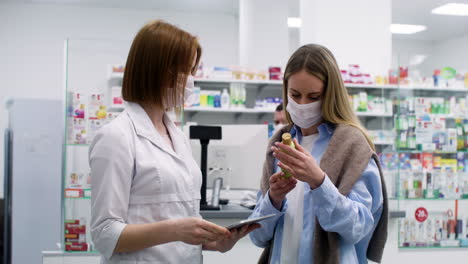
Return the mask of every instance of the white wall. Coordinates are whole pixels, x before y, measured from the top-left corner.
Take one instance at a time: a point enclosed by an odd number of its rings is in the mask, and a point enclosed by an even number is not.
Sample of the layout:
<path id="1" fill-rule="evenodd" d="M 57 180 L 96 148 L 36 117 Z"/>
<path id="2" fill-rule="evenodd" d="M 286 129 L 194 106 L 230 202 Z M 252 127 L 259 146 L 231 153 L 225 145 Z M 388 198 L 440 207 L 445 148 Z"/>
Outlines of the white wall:
<path id="1" fill-rule="evenodd" d="M 301 44 L 317 43 L 325 46 L 333 52 L 341 69 L 348 69 L 348 64 L 359 64 L 363 72 L 378 75 L 386 74 L 391 65 L 391 35 L 389 28 L 391 21 L 391 4 L 390 0 L 375 1 L 371 0 L 341 1 L 339 0 L 300 0 L 301 5 L 300 9 L 302 21 L 301 36 Z"/>
<path id="2" fill-rule="evenodd" d="M 288 59 L 289 51 L 288 44 L 289 40 L 287 20 L 288 16 L 288 1 L 280 0 L 239 0 L 239 28 L 240 50 L 240 65 L 252 67 L 259 69 L 266 69 L 270 66 L 279 66 L 283 70 Z"/>
<path id="3" fill-rule="evenodd" d="M 459 72 L 468 73 L 468 35 L 466 35 L 461 37 L 452 39 L 439 41 L 434 44 L 434 48 L 433 55 L 434 59 L 432 64 L 440 68 L 447 66 L 453 67 Z"/>
<path id="4" fill-rule="evenodd" d="M 177 25 L 199 36 L 202 45 L 204 49 L 203 61 L 208 65 L 221 65 L 238 64 L 238 20 L 237 16 L 227 14 L 175 12 L 164 10 L 137 10 L 110 8 L 94 8 L 60 5 L 0 3 L 0 104 L 0 130 L 2 134 L 7 124 L 7 114 L 2 102 L 8 97 L 21 97 L 62 99 L 64 94 L 63 86 L 64 48 L 64 40 L 68 37 L 75 39 L 99 39 L 118 40 L 129 42 L 139 29 L 143 25 L 150 20 L 160 18 Z M 0 182 L 3 187 L 3 162 L 0 162 Z M 0 145 L 0 160 L 3 161 L 3 136 Z M 3 188 L 0 188 L 0 196 L 3 196 Z"/>
<path id="5" fill-rule="evenodd" d="M 468 35 L 467 35 L 452 39 L 435 41 L 421 40 L 409 40 L 394 38 L 393 40 L 392 53 L 392 66 L 394 67 L 398 65 L 403 66 L 410 66 L 410 71 L 418 70 L 425 76 L 431 76 L 434 69 L 440 69 L 444 67 L 449 66 L 464 74 L 468 72 L 468 51 L 466 48 L 468 45 Z M 415 65 L 415 64 L 421 56 L 425 56 L 427 58 L 419 64 Z"/>
<path id="6" fill-rule="evenodd" d="M 435 66 L 431 64 L 434 62 L 434 48 L 435 46 L 433 41 L 423 40 L 400 39 L 394 37 L 392 40 L 392 68 L 395 68 L 399 66 L 408 67 L 411 75 L 416 70 L 420 72 L 422 76 L 431 76 L 433 70 Z"/>

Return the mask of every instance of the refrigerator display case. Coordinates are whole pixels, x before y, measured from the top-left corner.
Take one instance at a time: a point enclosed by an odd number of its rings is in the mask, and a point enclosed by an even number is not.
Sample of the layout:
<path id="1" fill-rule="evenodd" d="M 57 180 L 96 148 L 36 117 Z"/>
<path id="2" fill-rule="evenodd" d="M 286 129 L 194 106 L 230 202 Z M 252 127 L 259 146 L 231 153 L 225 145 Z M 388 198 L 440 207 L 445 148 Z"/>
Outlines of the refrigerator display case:
<path id="1" fill-rule="evenodd" d="M 4 177 L 3 248 L 3 264 L 41 263 L 43 250 L 55 250 L 60 248 L 62 217 L 62 188 L 61 183 L 63 135 L 62 130 L 64 126 L 62 113 L 63 105 L 60 100 L 34 99 L 10 99 L 7 104 L 9 122 L 5 134 L 4 141 L 5 145 L 4 158 L 5 173 Z"/>

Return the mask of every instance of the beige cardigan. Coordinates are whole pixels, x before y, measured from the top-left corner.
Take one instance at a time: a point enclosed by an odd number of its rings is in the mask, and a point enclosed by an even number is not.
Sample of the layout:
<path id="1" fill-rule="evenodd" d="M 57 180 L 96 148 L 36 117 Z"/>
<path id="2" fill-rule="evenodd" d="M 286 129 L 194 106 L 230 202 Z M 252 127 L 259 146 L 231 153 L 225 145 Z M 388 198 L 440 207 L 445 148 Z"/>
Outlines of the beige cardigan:
<path id="1" fill-rule="evenodd" d="M 381 262 L 382 255 L 387 238 L 388 210 L 388 204 L 386 188 L 379 159 L 375 153 L 370 147 L 365 137 L 358 128 L 347 125 L 337 125 L 326 150 L 320 162 L 320 166 L 337 188 L 342 195 L 348 195 L 352 188 L 368 165 L 370 159 L 373 158 L 379 169 L 382 184 L 383 198 L 383 208 L 381 217 L 370 241 L 367 251 L 367 258 L 375 262 Z M 314 235 L 314 263 L 327 264 L 332 264 L 339 263 L 339 235 L 336 233 L 327 232 L 322 229 L 317 220 Z M 261 181 L 261 189 L 264 195 L 269 190 L 269 179 L 273 172 L 275 159 L 272 154 L 271 147 L 276 142 L 281 141 L 281 135 L 286 132 L 290 132 L 291 126 L 285 126 L 281 130 L 274 134 L 270 140 L 263 169 L 263 175 Z M 272 240 L 269 247 L 267 247 L 260 258 L 259 263 L 268 263 L 271 256 Z"/>

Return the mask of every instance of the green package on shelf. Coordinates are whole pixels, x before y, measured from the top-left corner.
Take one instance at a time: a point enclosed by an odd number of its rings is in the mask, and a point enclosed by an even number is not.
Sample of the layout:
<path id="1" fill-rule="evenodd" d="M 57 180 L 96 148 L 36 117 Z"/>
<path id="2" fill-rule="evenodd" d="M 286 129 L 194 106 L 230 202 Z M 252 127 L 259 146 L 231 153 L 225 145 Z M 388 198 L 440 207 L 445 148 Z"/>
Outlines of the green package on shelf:
<path id="1" fill-rule="evenodd" d="M 460 239 L 460 246 L 463 247 L 468 247 L 468 239 Z"/>
<path id="2" fill-rule="evenodd" d="M 438 189 L 436 190 L 431 190 L 433 191 L 427 190 L 423 190 L 423 195 L 425 199 L 438 199 L 440 197 L 440 193 Z"/>
<path id="3" fill-rule="evenodd" d="M 398 116 L 396 121 L 397 125 L 397 130 L 407 130 L 408 128 L 408 123 L 409 125 L 408 118 L 406 116 L 402 115 L 400 116 Z"/>

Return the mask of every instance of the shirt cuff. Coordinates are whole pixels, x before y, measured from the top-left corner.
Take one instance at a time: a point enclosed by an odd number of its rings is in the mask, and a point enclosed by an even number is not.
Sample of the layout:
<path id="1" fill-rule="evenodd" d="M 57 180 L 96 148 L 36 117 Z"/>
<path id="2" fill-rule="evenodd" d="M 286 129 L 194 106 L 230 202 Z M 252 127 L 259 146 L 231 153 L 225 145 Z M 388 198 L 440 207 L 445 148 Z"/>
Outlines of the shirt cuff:
<path id="1" fill-rule="evenodd" d="M 334 205 L 338 198 L 340 194 L 338 190 L 328 177 L 326 174 L 324 180 L 320 186 L 314 189 L 311 189 L 311 195 L 315 202 L 313 203 L 315 204 L 319 207 L 325 207 L 330 208 L 330 205 Z"/>
<path id="2" fill-rule="evenodd" d="M 284 199 L 281 206 L 281 210 L 279 210 L 275 207 L 270 199 L 269 192 L 270 191 L 267 191 L 262 201 L 259 209 L 261 209 L 259 211 L 261 215 L 276 214 L 278 214 L 283 215 L 287 208 L 286 202 L 286 199 Z"/>
<path id="3" fill-rule="evenodd" d="M 106 259 L 110 259 L 113 255 L 118 241 L 123 230 L 127 224 L 118 221 L 114 221 L 111 225 L 105 228 L 100 234 L 100 236 L 95 243 L 97 248 L 100 252 Z"/>

